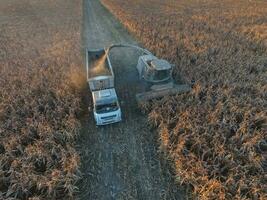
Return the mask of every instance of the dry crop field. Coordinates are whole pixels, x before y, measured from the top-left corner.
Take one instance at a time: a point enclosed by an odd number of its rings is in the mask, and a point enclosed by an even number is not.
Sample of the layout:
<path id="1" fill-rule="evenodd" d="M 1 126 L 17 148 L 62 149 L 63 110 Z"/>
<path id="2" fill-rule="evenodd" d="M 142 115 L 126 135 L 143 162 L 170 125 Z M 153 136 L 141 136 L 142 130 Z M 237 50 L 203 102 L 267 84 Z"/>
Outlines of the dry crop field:
<path id="1" fill-rule="evenodd" d="M 78 178 L 79 156 L 74 147 L 75 141 L 80 124 L 77 118 L 80 112 L 81 101 L 80 92 L 83 87 L 79 69 L 81 65 L 80 52 L 81 1 L 63 0 L 46 0 L 42 1 L 28 0 L 0 0 L 0 7 L 0 199 L 35 199 L 72 199 L 75 192 L 75 184 Z"/>
<path id="2" fill-rule="evenodd" d="M 114 14 L 143 45 L 157 55 L 167 59 L 176 64 L 174 75 L 177 80 L 181 74 L 185 81 L 195 83 L 191 93 L 178 96 L 168 97 L 143 105 L 147 110 L 151 124 L 158 126 L 161 149 L 172 162 L 177 182 L 183 185 L 187 185 L 193 193 L 192 198 L 205 199 L 267 199 L 267 128 L 266 124 L 267 110 L 267 1 L 223 0 L 167 0 L 163 1 L 159 0 L 102 0 L 103 4 Z"/>

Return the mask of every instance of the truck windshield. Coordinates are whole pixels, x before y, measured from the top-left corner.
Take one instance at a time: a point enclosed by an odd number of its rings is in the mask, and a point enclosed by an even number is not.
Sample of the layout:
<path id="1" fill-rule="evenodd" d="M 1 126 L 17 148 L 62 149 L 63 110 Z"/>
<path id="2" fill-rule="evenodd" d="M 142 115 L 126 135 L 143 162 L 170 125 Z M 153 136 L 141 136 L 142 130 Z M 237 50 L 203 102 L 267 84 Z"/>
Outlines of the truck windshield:
<path id="1" fill-rule="evenodd" d="M 118 110 L 119 107 L 117 102 L 113 102 L 113 103 L 101 105 L 96 105 L 96 113 L 100 114 L 102 113 L 106 113 Z"/>

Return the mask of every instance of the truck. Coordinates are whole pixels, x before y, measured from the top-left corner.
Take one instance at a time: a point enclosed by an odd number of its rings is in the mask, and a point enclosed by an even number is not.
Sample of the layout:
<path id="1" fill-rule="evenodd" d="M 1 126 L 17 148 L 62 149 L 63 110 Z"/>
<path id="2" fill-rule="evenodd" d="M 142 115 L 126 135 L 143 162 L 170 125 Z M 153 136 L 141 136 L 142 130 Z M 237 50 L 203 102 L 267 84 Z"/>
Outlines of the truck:
<path id="1" fill-rule="evenodd" d="M 93 110 L 94 118 L 96 122 L 96 125 L 105 125 L 114 123 L 119 122 L 122 120 L 121 110 L 118 99 L 116 91 L 114 87 L 114 74 L 110 59 L 106 49 L 96 50 L 90 50 L 86 49 L 86 64 L 87 80 L 92 96 L 93 106 Z"/>

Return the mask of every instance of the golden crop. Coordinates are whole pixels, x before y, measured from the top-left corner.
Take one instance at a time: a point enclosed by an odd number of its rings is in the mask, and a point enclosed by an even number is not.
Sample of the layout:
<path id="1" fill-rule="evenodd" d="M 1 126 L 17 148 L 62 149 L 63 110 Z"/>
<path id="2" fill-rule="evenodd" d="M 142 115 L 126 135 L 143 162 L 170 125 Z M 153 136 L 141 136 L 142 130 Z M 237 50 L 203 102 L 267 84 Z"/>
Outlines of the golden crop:
<path id="1" fill-rule="evenodd" d="M 178 183 L 186 185 L 192 189 L 194 198 L 203 199 L 267 199 L 267 128 L 266 124 L 267 120 L 267 33 L 267 3 L 263 1 L 224 0 L 220 1 L 208 0 L 186 0 L 145 0 L 101 0 L 104 4 L 135 36 L 147 48 L 157 55 L 175 63 L 174 76 L 177 81 L 183 77 L 183 81 L 195 83 L 192 93 L 174 96 L 151 102 L 143 106 L 148 110 L 150 122 L 159 128 L 161 150 L 172 160 Z"/>
<path id="2" fill-rule="evenodd" d="M 42 1 L 20 0 L 13 1 L 3 0 L 0 4 L 0 120 L 0 199 L 72 199 L 76 189 L 74 185 L 78 179 L 79 156 L 74 147 L 75 141 L 80 124 L 78 120 L 81 104 L 80 92 L 83 83 L 80 68 L 81 64 L 80 55 L 80 36 L 81 6 L 80 1 L 68 1 L 64 0 L 54 1 Z"/>

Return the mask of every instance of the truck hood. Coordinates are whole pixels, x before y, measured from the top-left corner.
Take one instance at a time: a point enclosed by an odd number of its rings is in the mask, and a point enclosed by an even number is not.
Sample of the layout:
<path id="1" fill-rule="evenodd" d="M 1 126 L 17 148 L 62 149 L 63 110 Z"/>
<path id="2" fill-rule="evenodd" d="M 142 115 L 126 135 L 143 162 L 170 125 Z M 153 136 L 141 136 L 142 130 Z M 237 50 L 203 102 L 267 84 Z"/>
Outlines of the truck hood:
<path id="1" fill-rule="evenodd" d="M 117 96 L 114 88 L 110 88 L 112 89 L 108 89 L 96 91 L 92 92 L 93 100 L 95 105 L 101 105 L 108 104 L 113 102 L 117 102 Z"/>

